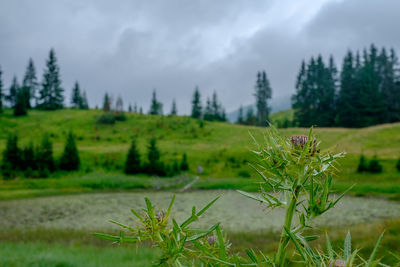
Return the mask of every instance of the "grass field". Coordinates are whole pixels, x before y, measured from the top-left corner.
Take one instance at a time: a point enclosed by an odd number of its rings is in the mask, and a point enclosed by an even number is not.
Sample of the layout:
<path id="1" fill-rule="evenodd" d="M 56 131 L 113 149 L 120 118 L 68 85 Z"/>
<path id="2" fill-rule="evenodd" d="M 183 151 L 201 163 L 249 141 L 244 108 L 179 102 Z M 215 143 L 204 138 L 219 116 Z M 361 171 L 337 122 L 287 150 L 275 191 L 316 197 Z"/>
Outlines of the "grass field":
<path id="1" fill-rule="evenodd" d="M 127 114 L 127 120 L 113 125 L 99 125 L 95 122 L 102 112 L 97 110 L 30 111 L 28 117 L 14 118 L 9 109 L 0 115 L 0 150 L 4 149 L 8 133 L 18 133 L 22 147 L 32 141 L 36 144 L 40 143 L 43 134 L 48 133 L 53 143 L 56 158 L 60 157 L 68 131 L 74 131 L 82 163 L 81 170 L 74 172 L 56 172 L 47 178 L 31 179 L 21 176 L 14 180 L 0 180 L 0 266 L 149 266 L 158 251 L 146 247 L 136 251 L 134 247 L 124 246 L 117 248 L 106 241 L 96 239 L 90 234 L 95 231 L 113 232 L 117 229 L 107 222 L 108 219 L 127 221 L 129 208 L 141 206 L 143 197 L 148 195 L 163 207 L 173 193 L 178 192 L 176 215 L 179 220 L 188 212 L 194 203 L 200 205 L 219 193 L 223 195 L 200 223 L 207 225 L 216 221 L 221 221 L 231 240 L 233 251 L 243 251 L 245 247 L 259 248 L 268 253 L 273 251 L 279 238 L 276 233 L 277 226 L 281 223 L 282 211 L 267 212 L 258 204 L 242 197 L 230 189 L 241 189 L 247 191 L 257 191 L 259 179 L 246 163 L 254 161 L 250 150 L 254 148 L 249 133 L 262 141 L 264 128 L 209 122 L 202 123 L 187 117 L 167 117 Z M 365 253 L 371 250 L 380 232 L 387 230 L 379 256 L 385 255 L 386 263 L 394 263 L 394 258 L 385 252 L 389 250 L 400 255 L 400 173 L 394 167 L 400 155 L 400 122 L 361 129 L 315 128 L 323 149 L 348 152 L 346 158 L 340 161 L 342 170 L 334 180 L 334 190 L 340 192 L 352 185 L 357 184 L 350 192 L 354 197 L 348 197 L 334 210 L 316 222 L 319 232 L 329 231 L 336 245 L 342 242 L 347 230 L 351 230 L 355 247 L 362 247 Z M 188 155 L 190 170 L 178 176 L 169 178 L 150 177 L 145 175 L 129 176 L 122 173 L 124 161 L 132 137 L 137 137 L 139 150 L 144 156 L 149 137 L 156 137 L 166 163 L 180 158 L 184 152 Z M 379 174 L 355 173 L 361 152 L 369 158 L 377 155 L 384 168 L 384 172 Z M 306 134 L 308 129 L 289 128 L 280 130 L 284 136 Z M 274 115 L 279 119 L 291 115 L 289 111 Z M 192 184 L 187 192 L 179 193 L 187 184 Z M 196 172 L 197 166 L 202 166 L 204 171 L 201 175 Z M 240 220 L 243 213 L 249 221 Z"/>

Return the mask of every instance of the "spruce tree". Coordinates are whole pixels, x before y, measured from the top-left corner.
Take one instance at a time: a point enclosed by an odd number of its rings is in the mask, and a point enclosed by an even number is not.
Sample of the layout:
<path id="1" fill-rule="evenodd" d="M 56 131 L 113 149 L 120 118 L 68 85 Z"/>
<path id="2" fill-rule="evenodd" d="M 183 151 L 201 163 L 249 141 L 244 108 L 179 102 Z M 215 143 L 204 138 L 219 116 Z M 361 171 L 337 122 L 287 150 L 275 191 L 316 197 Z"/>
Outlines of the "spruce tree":
<path id="1" fill-rule="evenodd" d="M 20 88 L 18 81 L 16 76 L 14 76 L 12 82 L 12 83 L 9 89 L 9 93 L 6 98 L 10 105 L 10 107 L 14 108 L 16 104 L 17 96 L 18 92 Z"/>
<path id="2" fill-rule="evenodd" d="M 19 88 L 17 92 L 14 109 L 14 113 L 13 111 L 14 116 L 22 116 L 27 115 L 27 100 L 26 98 L 28 97 L 25 90 L 23 88 Z"/>
<path id="3" fill-rule="evenodd" d="M 0 65 L 0 114 L 3 110 L 3 100 L 4 96 L 3 91 L 2 74 L 2 70 Z"/>
<path id="4" fill-rule="evenodd" d="M 78 81 L 75 81 L 74 88 L 73 86 L 71 100 L 72 107 L 77 108 L 81 108 L 82 106 L 82 97 L 80 87 Z"/>
<path id="5" fill-rule="evenodd" d="M 53 150 L 52 143 L 50 139 L 48 134 L 44 134 L 43 138 L 42 139 L 41 145 L 38 149 L 37 153 L 36 154 L 36 160 L 37 168 L 43 173 L 50 172 L 54 171 L 55 167 L 53 156 Z"/>
<path id="6" fill-rule="evenodd" d="M 3 159 L 2 166 L 3 174 L 8 177 L 14 175 L 15 171 L 21 169 L 21 152 L 19 148 L 18 147 L 18 138 L 15 134 L 10 134 L 7 139 L 5 151 L 4 149 L 3 154 Z"/>
<path id="7" fill-rule="evenodd" d="M 84 89 L 81 95 L 81 104 L 80 108 L 83 109 L 89 109 L 89 106 L 86 92 Z"/>
<path id="8" fill-rule="evenodd" d="M 265 71 L 261 72 L 258 72 L 257 77 L 257 79 L 255 89 L 255 93 L 257 112 L 257 125 L 261 126 L 265 126 L 266 125 L 268 120 L 269 120 L 269 115 L 270 109 L 268 105 L 268 101 L 272 96 L 272 90 L 270 86 L 270 84 Z"/>
<path id="9" fill-rule="evenodd" d="M 64 97 L 63 94 L 64 89 L 61 87 L 61 83 L 59 71 L 59 66 L 57 65 L 57 61 L 54 50 L 52 48 L 49 53 L 49 57 L 46 63 L 46 68 L 43 75 L 42 87 L 39 93 L 39 108 L 46 110 L 54 110 L 63 108 Z"/>
<path id="10" fill-rule="evenodd" d="M 147 157 L 148 159 L 147 172 L 150 174 L 160 174 L 164 171 L 162 165 L 160 161 L 160 152 L 157 146 L 156 139 L 157 138 L 151 138 L 149 141 Z"/>
<path id="11" fill-rule="evenodd" d="M 130 112 L 130 114 L 133 110 L 131 104 L 129 104 L 128 108 L 128 112 Z"/>
<path id="12" fill-rule="evenodd" d="M 125 173 L 128 174 L 136 174 L 141 172 L 141 161 L 139 152 L 136 145 L 136 140 L 134 139 L 132 139 L 131 145 L 126 159 L 125 166 Z"/>
<path id="13" fill-rule="evenodd" d="M 65 148 L 63 153 L 60 159 L 59 165 L 59 169 L 67 171 L 77 170 L 79 169 L 80 161 L 77 148 L 75 142 L 74 136 L 73 135 L 70 131 L 67 137 Z"/>
<path id="14" fill-rule="evenodd" d="M 26 69 L 25 75 L 24 75 L 22 87 L 25 93 L 26 105 L 27 108 L 31 108 L 31 100 L 35 99 L 36 95 L 36 91 L 38 87 L 38 83 L 36 75 L 36 71 L 32 58 L 30 58 Z"/>
<path id="15" fill-rule="evenodd" d="M 208 121 L 212 121 L 214 118 L 213 114 L 213 110 L 210 98 L 208 97 L 207 96 L 205 111 L 204 109 L 203 119 Z"/>
<path id="16" fill-rule="evenodd" d="M 134 113 L 138 113 L 138 108 L 136 102 L 134 105 L 133 111 Z"/>
<path id="17" fill-rule="evenodd" d="M 22 161 L 23 170 L 32 170 L 36 168 L 36 161 L 34 147 L 32 142 L 30 142 L 22 151 L 22 157 L 21 155 Z"/>
<path id="18" fill-rule="evenodd" d="M 177 107 L 175 99 L 173 99 L 171 110 L 171 111 L 170 115 L 174 115 L 173 116 L 177 115 Z"/>
<path id="19" fill-rule="evenodd" d="M 245 124 L 248 125 L 255 125 L 256 123 L 256 115 L 255 117 L 253 107 L 249 107 L 247 110 L 246 115 Z"/>
<path id="20" fill-rule="evenodd" d="M 111 111 L 111 99 L 108 94 L 109 93 L 105 93 L 103 101 L 103 110 L 104 112 L 108 112 Z"/>
<path id="21" fill-rule="evenodd" d="M 202 117 L 202 113 L 201 96 L 199 90 L 200 89 L 196 86 L 193 96 L 192 101 L 192 108 L 191 117 L 197 119 L 201 119 Z"/>
<path id="22" fill-rule="evenodd" d="M 182 171 L 186 171 L 189 170 L 189 167 L 186 153 L 184 153 L 182 157 L 181 164 L 180 163 L 180 168 Z"/>
<path id="23" fill-rule="evenodd" d="M 156 92 L 154 89 L 152 96 L 151 104 L 149 114 L 154 115 L 162 115 L 162 103 L 158 101 L 156 96 Z"/>

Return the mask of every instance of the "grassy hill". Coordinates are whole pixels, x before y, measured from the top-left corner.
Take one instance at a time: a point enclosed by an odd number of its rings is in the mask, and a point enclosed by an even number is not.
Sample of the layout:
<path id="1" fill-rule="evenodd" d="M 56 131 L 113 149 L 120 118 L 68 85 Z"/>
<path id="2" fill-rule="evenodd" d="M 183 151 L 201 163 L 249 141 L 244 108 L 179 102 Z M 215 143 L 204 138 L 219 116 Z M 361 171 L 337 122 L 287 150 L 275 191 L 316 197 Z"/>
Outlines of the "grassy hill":
<path id="1" fill-rule="evenodd" d="M 250 151 L 254 146 L 248 133 L 252 134 L 261 141 L 265 129 L 258 127 L 253 127 L 213 122 L 202 122 L 186 117 L 174 117 L 127 114 L 127 120 L 113 125 L 99 125 L 96 120 L 103 112 L 98 110 L 62 110 L 50 112 L 31 110 L 29 116 L 17 118 L 12 116 L 11 110 L 6 110 L 0 117 L 0 150 L 4 149 L 6 139 L 9 133 L 17 133 L 22 146 L 32 142 L 39 144 L 44 133 L 48 133 L 53 141 L 55 155 L 58 159 L 62 151 L 67 133 L 72 130 L 76 136 L 82 164 L 81 171 L 73 173 L 55 173 L 52 178 L 69 177 L 69 182 L 76 186 L 84 181 L 92 187 L 109 188 L 136 188 L 140 184 L 143 188 L 154 187 L 154 182 L 139 182 L 148 180 L 147 178 L 133 177 L 126 178 L 122 173 L 125 158 L 132 137 L 137 137 L 138 145 L 144 161 L 148 139 L 152 137 L 157 137 L 163 160 L 170 163 L 175 159 L 180 160 L 183 153 L 187 153 L 191 170 L 186 174 L 190 177 L 196 176 L 197 166 L 202 166 L 204 170 L 199 181 L 194 184 L 194 188 L 234 188 L 248 186 L 248 179 L 256 176 L 245 163 L 254 160 Z M 338 190 L 350 185 L 357 182 L 356 193 L 362 194 L 370 192 L 390 194 L 400 194 L 400 173 L 396 171 L 395 164 L 400 155 L 400 123 L 357 129 L 331 128 L 316 128 L 317 137 L 322 141 L 322 148 L 348 152 L 347 158 L 341 162 L 343 169 L 336 180 Z M 384 167 L 383 174 L 357 174 L 355 170 L 361 153 L 369 157 L 377 155 Z M 29 189 L 38 185 L 42 179 L 25 181 L 23 180 L 4 182 L 10 189 L 14 187 Z M 281 129 L 284 136 L 306 134 L 309 129 L 295 128 Z M 48 178 L 42 183 L 55 184 L 57 188 L 68 187 L 65 182 Z M 170 179 L 167 188 L 186 181 Z M 284 111 L 284 115 L 276 113 L 275 117 L 287 116 L 290 111 Z M 100 180 L 106 185 L 95 185 Z M 113 180 L 117 182 L 110 186 Z"/>

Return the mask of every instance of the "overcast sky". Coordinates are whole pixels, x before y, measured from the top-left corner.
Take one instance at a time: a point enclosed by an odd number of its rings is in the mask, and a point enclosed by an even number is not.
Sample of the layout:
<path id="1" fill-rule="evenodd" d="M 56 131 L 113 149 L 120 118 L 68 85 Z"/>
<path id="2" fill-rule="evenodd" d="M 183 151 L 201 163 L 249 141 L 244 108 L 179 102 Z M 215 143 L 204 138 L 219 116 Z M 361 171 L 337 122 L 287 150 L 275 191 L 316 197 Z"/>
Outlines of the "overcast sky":
<path id="1" fill-rule="evenodd" d="M 55 49 L 61 71 L 62 84 L 66 92 L 66 101 L 69 105 L 71 89 L 76 79 L 87 92 L 90 106 L 100 105 L 104 93 L 108 90 L 114 97 L 123 96 L 125 109 L 129 103 L 141 105 L 147 112 L 154 87 L 160 100 L 164 103 L 164 114 L 170 111 L 172 99 L 176 98 L 179 114 L 190 112 L 190 102 L 195 85 L 199 86 L 203 100 L 215 90 L 229 113 L 241 104 L 246 105 L 254 102 L 253 91 L 257 70 L 266 70 L 273 90 L 273 98 L 289 97 L 294 91 L 294 82 L 301 60 L 320 53 L 325 56 L 333 53 L 339 66 L 343 55 L 349 49 L 361 49 L 373 42 L 379 46 L 394 47 L 399 54 L 400 46 L 399 17 L 400 0 L 268 0 L 262 1 L 240 0 L 199 0 L 195 1 L 181 0 L 136 1 L 130 0 L 107 1 L 103 0 L 72 1 L 68 0 L 0 0 L 0 62 L 3 72 L 3 82 L 8 87 L 14 74 L 21 80 L 29 58 L 33 58 L 40 81 L 50 47 Z"/>

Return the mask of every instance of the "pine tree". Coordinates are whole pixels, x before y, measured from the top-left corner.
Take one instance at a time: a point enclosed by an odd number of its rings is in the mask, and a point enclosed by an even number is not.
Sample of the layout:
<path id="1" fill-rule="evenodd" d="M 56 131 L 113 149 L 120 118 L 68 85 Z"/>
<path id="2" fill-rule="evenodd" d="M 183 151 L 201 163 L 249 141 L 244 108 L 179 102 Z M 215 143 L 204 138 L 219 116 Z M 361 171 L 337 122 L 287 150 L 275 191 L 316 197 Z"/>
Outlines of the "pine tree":
<path id="1" fill-rule="evenodd" d="M 83 90 L 81 97 L 81 104 L 80 108 L 83 109 L 87 110 L 88 108 L 89 110 L 89 103 L 88 105 L 87 95 L 85 90 Z"/>
<path id="2" fill-rule="evenodd" d="M 108 112 L 111 111 L 111 99 L 108 94 L 109 93 L 105 93 L 105 94 L 103 102 L 103 110 L 104 112 Z"/>
<path id="3" fill-rule="evenodd" d="M 208 121 L 212 121 L 214 118 L 213 114 L 213 110 L 210 98 L 208 96 L 206 102 L 206 107 L 203 115 L 203 119 Z"/>
<path id="4" fill-rule="evenodd" d="M 2 74 L 1 65 L 0 68 L 0 113 L 2 113 L 3 109 L 3 100 L 4 96 L 3 91 Z"/>
<path id="5" fill-rule="evenodd" d="M 130 112 L 130 114 L 133 110 L 131 104 L 129 104 L 128 108 L 128 112 Z"/>
<path id="6" fill-rule="evenodd" d="M 136 174 L 141 172 L 141 161 L 139 152 L 136 146 L 136 140 L 134 139 L 132 139 L 131 146 L 128 153 L 125 164 L 125 173 L 128 174 Z"/>
<path id="7" fill-rule="evenodd" d="M 133 111 L 134 113 L 138 113 L 138 108 L 136 102 L 134 105 Z"/>
<path id="8" fill-rule="evenodd" d="M 122 96 L 118 96 L 116 103 L 116 111 L 120 113 L 123 112 L 123 101 L 121 97 Z"/>
<path id="9" fill-rule="evenodd" d="M 147 157 L 148 157 L 148 164 L 146 169 L 147 169 L 148 174 L 156 174 L 163 175 L 164 169 L 162 164 L 160 161 L 160 152 L 157 146 L 156 139 L 152 137 L 149 141 Z"/>
<path id="10" fill-rule="evenodd" d="M 18 138 L 15 134 L 10 134 L 7 139 L 6 146 L 6 147 L 3 153 L 3 159 L 2 166 L 3 174 L 8 177 L 9 176 L 13 176 L 16 170 L 19 170 L 21 166 L 21 152 L 19 148 L 18 147 Z"/>
<path id="11" fill-rule="evenodd" d="M 141 114 L 142 116 L 143 112 L 143 108 L 141 106 L 139 109 L 139 114 Z"/>
<path id="12" fill-rule="evenodd" d="M 270 109 L 268 105 L 268 101 L 272 96 L 272 90 L 270 86 L 270 84 L 265 71 L 261 72 L 258 72 L 257 77 L 257 79 L 255 89 L 255 93 L 257 112 L 257 125 L 261 126 L 265 126 L 267 122 L 269 119 L 269 115 Z"/>
<path id="13" fill-rule="evenodd" d="M 368 167 L 367 164 L 366 159 L 363 154 L 362 156 L 361 154 L 359 161 L 358 167 L 357 168 L 357 172 L 360 173 L 367 171 Z"/>
<path id="14" fill-rule="evenodd" d="M 171 115 L 177 115 L 177 108 L 175 99 L 173 99 L 171 110 L 170 116 Z"/>
<path id="15" fill-rule="evenodd" d="M 201 98 L 200 94 L 199 89 L 200 88 L 196 87 L 193 95 L 192 104 L 192 108 L 191 117 L 197 119 L 201 119 L 202 117 L 202 111 Z"/>
<path id="16" fill-rule="evenodd" d="M 246 125 L 255 125 L 256 123 L 256 115 L 255 117 L 253 107 L 249 107 L 247 110 L 245 122 Z"/>
<path id="17" fill-rule="evenodd" d="M 49 53 L 49 58 L 46 63 L 46 68 L 43 75 L 42 87 L 39 93 L 40 94 L 39 99 L 39 108 L 46 110 L 52 110 L 64 108 L 63 107 L 64 98 L 63 93 L 64 89 L 61 86 L 61 82 L 59 72 L 59 68 L 57 64 L 57 60 L 53 49 L 51 49 Z"/>
<path id="18" fill-rule="evenodd" d="M 22 154 L 21 158 L 23 170 L 28 170 L 28 169 L 32 170 L 36 168 L 36 163 L 34 147 L 32 142 L 30 142 L 28 146 L 24 147 L 23 151 L 22 149 Z"/>
<path id="19" fill-rule="evenodd" d="M 82 99 L 80 87 L 78 82 L 76 81 L 73 88 L 72 93 L 71 99 L 71 103 L 74 108 L 81 108 L 82 104 Z"/>
<path id="20" fill-rule="evenodd" d="M 36 98 L 36 91 L 38 87 L 38 83 L 36 75 L 36 71 L 32 58 L 30 58 L 26 69 L 25 75 L 24 75 L 22 87 L 25 93 L 26 105 L 27 108 L 31 108 L 31 100 Z"/>
<path id="21" fill-rule="evenodd" d="M 154 89 L 152 96 L 152 99 L 149 114 L 154 115 L 162 115 L 162 103 L 157 101 L 156 92 Z"/>
<path id="22" fill-rule="evenodd" d="M 11 107 L 14 108 L 16 104 L 17 96 L 17 94 L 20 88 L 18 81 L 16 76 L 14 76 L 12 82 L 12 83 L 9 89 L 9 93 L 6 98 L 8 101 Z"/>
<path id="23" fill-rule="evenodd" d="M 80 161 L 77 148 L 75 142 L 74 136 L 73 136 L 72 132 L 69 132 L 66 143 L 64 151 L 60 159 L 59 168 L 62 170 L 68 171 L 77 170 L 79 169 Z"/>
<path id="24" fill-rule="evenodd" d="M 28 97 L 25 92 L 26 92 L 23 88 L 19 88 L 17 92 L 14 109 L 14 116 L 22 116 L 27 115 L 27 100 L 26 98 Z"/>
<path id="25" fill-rule="evenodd" d="M 180 168 L 182 171 L 186 171 L 189 170 L 189 167 L 186 153 L 184 153 L 182 157 L 181 164 L 180 163 Z"/>
<path id="26" fill-rule="evenodd" d="M 243 107 L 242 105 L 241 105 L 238 112 L 238 117 L 236 123 L 239 124 L 243 124 L 244 122 Z"/>
<path id="27" fill-rule="evenodd" d="M 39 170 L 43 173 L 50 172 L 54 171 L 55 167 L 53 156 L 53 152 L 52 143 L 47 133 L 43 137 L 41 145 L 38 150 L 36 154 L 36 163 Z"/>

